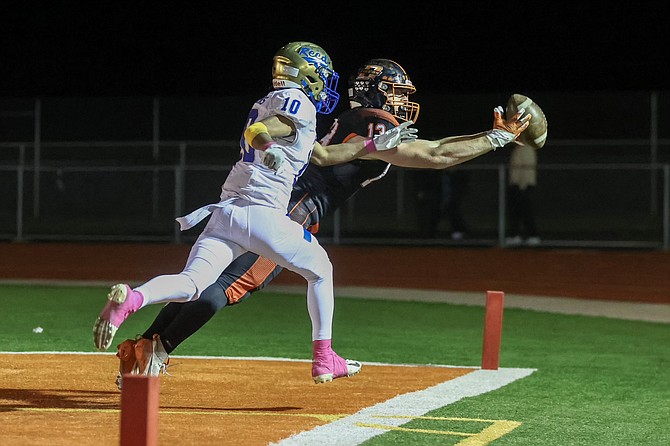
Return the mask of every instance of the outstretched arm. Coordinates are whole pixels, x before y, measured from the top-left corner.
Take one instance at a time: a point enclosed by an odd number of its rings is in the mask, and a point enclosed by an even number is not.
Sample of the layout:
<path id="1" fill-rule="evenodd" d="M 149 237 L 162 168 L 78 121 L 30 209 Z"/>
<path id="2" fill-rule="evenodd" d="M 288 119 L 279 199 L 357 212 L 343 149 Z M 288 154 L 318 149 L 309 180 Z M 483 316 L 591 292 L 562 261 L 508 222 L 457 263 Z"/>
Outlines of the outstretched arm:
<path id="1" fill-rule="evenodd" d="M 528 127 L 532 115 L 525 115 L 522 119 L 523 109 L 506 121 L 502 119 L 502 108 L 497 107 L 494 111 L 494 118 L 493 129 L 486 132 L 470 135 L 447 137 L 435 141 L 419 140 L 400 144 L 397 149 L 370 154 L 365 157 L 379 159 L 400 167 L 443 169 L 468 161 L 512 142 Z"/>
<path id="2" fill-rule="evenodd" d="M 410 127 L 413 121 L 409 121 L 395 127 L 381 135 L 377 135 L 372 139 L 368 139 L 358 136 L 354 137 L 343 143 L 324 146 L 317 142 L 312 153 L 311 162 L 319 166 L 326 166 L 348 162 L 355 159 L 363 157 L 369 154 L 380 153 L 390 150 L 396 147 L 404 141 L 414 141 L 416 138 L 416 129 Z"/>
<path id="3" fill-rule="evenodd" d="M 374 154 L 369 157 L 379 159 L 400 167 L 442 169 L 462 163 L 489 152 L 495 148 L 484 132 L 474 135 L 449 137 L 433 141 L 419 139 L 414 142 L 400 144 L 396 150 Z"/>
<path id="4" fill-rule="evenodd" d="M 319 142 L 316 143 L 311 157 L 310 162 L 319 166 L 326 166 L 343 163 L 362 157 L 368 154 L 365 148 L 365 144 L 368 140 L 360 136 L 349 139 L 346 143 L 344 143 L 328 146 L 321 145 Z"/>
<path id="5" fill-rule="evenodd" d="M 392 149 L 396 147 L 403 141 L 411 141 L 416 139 L 416 129 L 409 127 L 414 122 L 408 121 L 388 131 L 381 135 L 377 135 L 372 139 L 356 137 L 347 142 L 339 144 L 324 146 L 316 142 L 310 161 L 320 166 L 325 166 L 347 162 L 371 153 L 375 153 Z M 293 122 L 282 116 L 271 116 L 248 127 L 245 131 L 244 136 L 248 144 L 255 149 L 263 152 L 263 164 L 277 171 L 281 166 L 285 156 L 281 147 L 275 142 L 273 138 L 289 136 L 295 133 Z"/>

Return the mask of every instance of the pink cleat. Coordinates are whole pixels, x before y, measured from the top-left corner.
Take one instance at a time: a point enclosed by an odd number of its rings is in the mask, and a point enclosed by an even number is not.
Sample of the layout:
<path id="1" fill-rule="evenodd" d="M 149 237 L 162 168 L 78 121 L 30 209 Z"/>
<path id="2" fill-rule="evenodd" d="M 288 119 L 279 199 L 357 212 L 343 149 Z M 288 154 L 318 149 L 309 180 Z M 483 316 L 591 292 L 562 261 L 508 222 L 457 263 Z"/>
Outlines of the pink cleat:
<path id="1" fill-rule="evenodd" d="M 318 340 L 313 342 L 313 351 L 312 376 L 316 384 L 329 382 L 335 379 L 343 377 L 350 377 L 359 373 L 362 367 L 361 363 L 357 361 L 343 359 L 332 350 L 331 345 L 331 340 Z"/>
<path id="2" fill-rule="evenodd" d="M 134 291 L 126 284 L 117 284 L 112 287 L 107 297 L 108 301 L 95 323 L 93 328 L 94 342 L 97 349 L 101 351 L 105 351 L 110 347 L 116 332 L 120 326 L 127 318 L 131 314 L 138 310 L 141 306 L 143 302 L 143 297 L 141 293 Z"/>

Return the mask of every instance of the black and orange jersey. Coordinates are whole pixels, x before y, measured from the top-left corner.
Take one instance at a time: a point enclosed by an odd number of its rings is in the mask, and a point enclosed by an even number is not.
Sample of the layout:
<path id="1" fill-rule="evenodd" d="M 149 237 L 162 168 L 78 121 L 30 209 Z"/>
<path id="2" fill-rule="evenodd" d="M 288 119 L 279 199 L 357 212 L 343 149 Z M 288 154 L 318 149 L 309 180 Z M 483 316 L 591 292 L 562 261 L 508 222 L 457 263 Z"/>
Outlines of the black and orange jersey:
<path id="1" fill-rule="evenodd" d="M 348 199 L 368 184 L 384 176 L 390 167 L 388 163 L 376 160 L 355 160 L 350 162 L 326 167 L 321 167 L 311 164 L 299 178 L 293 190 L 289 206 L 289 215 L 304 226 L 312 228 L 315 233 L 322 218 L 339 207 Z M 346 142 L 355 136 L 372 137 L 398 125 L 396 118 L 388 112 L 373 108 L 357 107 L 344 112 L 335 119 L 328 134 L 320 140 L 322 145 L 336 144 Z"/>

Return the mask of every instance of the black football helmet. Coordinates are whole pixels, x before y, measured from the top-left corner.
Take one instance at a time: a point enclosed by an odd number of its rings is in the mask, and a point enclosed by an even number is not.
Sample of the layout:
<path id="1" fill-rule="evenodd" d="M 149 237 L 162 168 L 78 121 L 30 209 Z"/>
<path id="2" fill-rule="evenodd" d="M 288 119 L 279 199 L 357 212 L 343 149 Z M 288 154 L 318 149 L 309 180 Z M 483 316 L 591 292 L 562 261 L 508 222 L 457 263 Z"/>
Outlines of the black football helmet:
<path id="1" fill-rule="evenodd" d="M 397 63 L 388 59 L 371 59 L 359 69 L 355 77 L 350 78 L 350 86 L 348 92 L 350 102 L 357 103 L 365 107 L 371 107 L 381 109 L 389 112 L 401 121 L 417 120 L 420 108 L 418 103 L 409 101 L 409 95 L 413 94 L 416 90 L 404 69 Z"/>

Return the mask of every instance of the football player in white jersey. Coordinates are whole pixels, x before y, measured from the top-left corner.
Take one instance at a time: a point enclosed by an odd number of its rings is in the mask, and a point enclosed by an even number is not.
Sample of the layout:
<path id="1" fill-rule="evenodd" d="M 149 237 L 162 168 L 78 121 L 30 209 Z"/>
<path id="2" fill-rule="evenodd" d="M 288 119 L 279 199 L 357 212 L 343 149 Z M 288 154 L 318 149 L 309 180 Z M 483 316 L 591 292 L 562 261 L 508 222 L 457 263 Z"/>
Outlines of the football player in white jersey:
<path id="1" fill-rule="evenodd" d="M 222 187 L 221 200 L 217 203 L 205 206 L 178 220 L 183 231 L 212 215 L 205 228 L 192 247 L 186 265 L 181 273 L 156 277 L 134 289 L 125 284 L 114 285 L 108 295 L 108 301 L 94 325 L 94 342 L 99 351 L 108 349 L 119 326 L 133 313 L 146 305 L 173 301 L 186 302 L 198 298 L 199 294 L 212 284 L 232 261 L 245 252 L 255 252 L 304 277 L 308 283 L 307 304 L 312 324 L 313 357 L 312 376 L 316 384 L 359 373 L 361 366 L 360 362 L 343 359 L 332 350 L 331 344 L 334 301 L 332 267 L 326 252 L 313 235 L 285 214 L 294 183 L 307 167 L 313 152 L 325 164 L 350 161 L 366 153 L 395 148 L 400 142 L 416 138 L 408 122 L 372 139 L 324 147 L 316 142 L 316 113 L 328 114 L 333 111 L 339 98 L 336 90 L 338 78 L 329 55 L 320 47 L 310 42 L 292 42 L 281 48 L 275 56 L 272 72 L 274 90 L 253 105 L 241 143 L 241 159 L 235 164 Z"/>
<path id="2" fill-rule="evenodd" d="M 363 158 L 336 165 L 317 167 L 323 159 L 313 159 L 313 164 L 298 178 L 289 203 L 288 216 L 316 235 L 321 221 L 360 191 L 384 177 L 391 164 L 419 168 L 443 169 L 484 154 L 516 138 L 528 125 L 527 119 L 520 114 L 503 120 L 500 110 L 496 108 L 492 130 L 478 134 L 444 138 L 436 141 L 419 140 L 399 145 L 396 149 L 368 154 Z M 243 301 L 272 281 L 284 269 L 253 252 L 246 252 L 229 265 L 216 282 L 201 293 L 199 299 L 184 303 L 170 303 L 163 307 L 153 322 L 138 339 L 128 339 L 117 345 L 119 362 L 116 384 L 121 390 L 123 374 L 141 374 L 156 376 L 165 370 L 169 355 L 185 340 L 199 329 L 220 310 Z M 337 116 L 328 134 L 320 140 L 321 144 L 328 146 L 384 132 L 407 121 L 417 122 L 420 105 L 409 98 L 416 90 L 407 73 L 399 64 L 391 60 L 378 58 L 367 61 L 350 80 L 349 97 L 351 108 Z M 151 368 L 146 369 L 146 364 L 154 364 Z"/>

